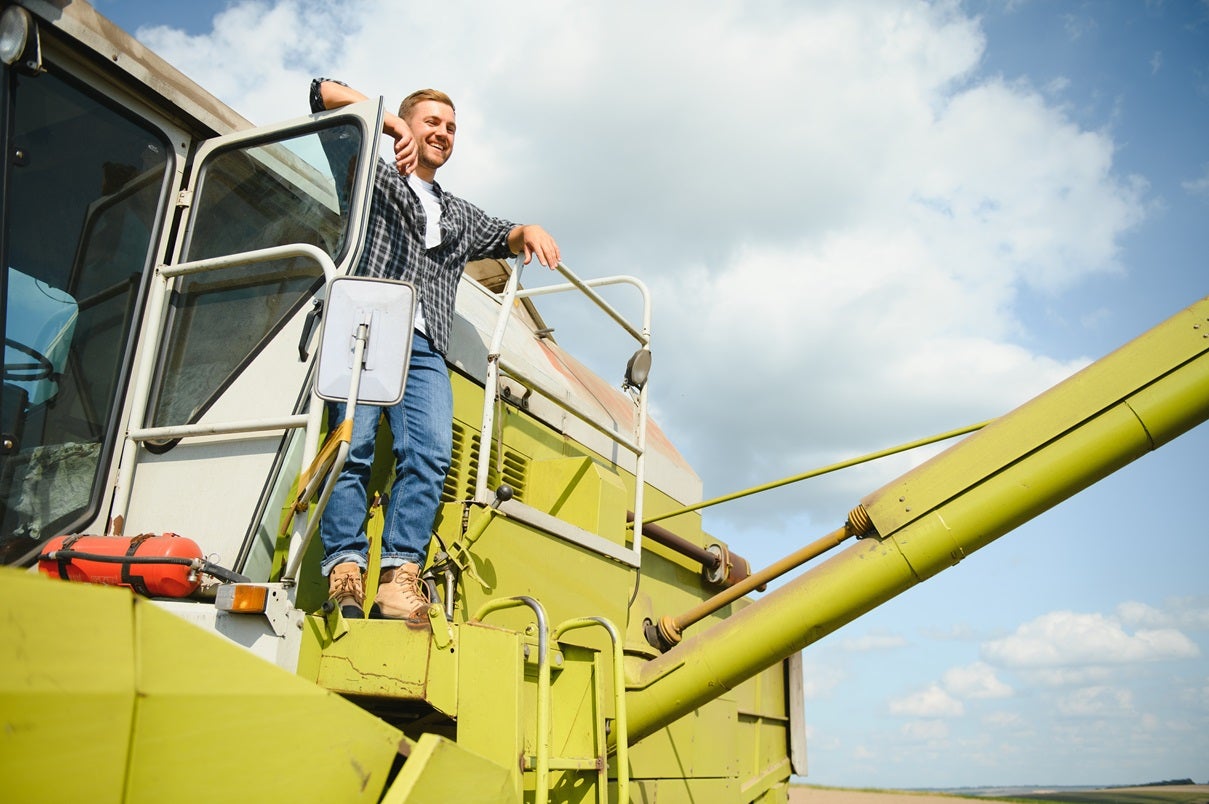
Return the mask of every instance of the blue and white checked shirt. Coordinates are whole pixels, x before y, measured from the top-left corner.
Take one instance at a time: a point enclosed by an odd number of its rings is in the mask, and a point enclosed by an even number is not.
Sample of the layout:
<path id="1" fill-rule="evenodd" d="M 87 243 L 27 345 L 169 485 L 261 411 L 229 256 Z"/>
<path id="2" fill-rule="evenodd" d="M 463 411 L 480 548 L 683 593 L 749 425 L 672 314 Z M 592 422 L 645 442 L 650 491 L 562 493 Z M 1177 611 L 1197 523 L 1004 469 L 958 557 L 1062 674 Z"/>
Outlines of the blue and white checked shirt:
<path id="1" fill-rule="evenodd" d="M 509 258 L 512 254 L 507 243 L 507 235 L 517 224 L 490 216 L 469 202 L 445 192 L 434 181 L 434 190 L 441 207 L 441 243 L 430 250 L 425 246 L 426 216 L 420 199 L 394 166 L 379 158 L 376 167 L 365 248 L 355 272 L 360 275 L 398 279 L 413 282 L 423 308 L 427 332 L 436 350 L 442 354 L 447 353 L 458 283 L 468 261 L 485 258 Z M 324 111 L 319 84 L 333 79 L 317 78 L 311 84 L 310 103 L 312 112 Z"/>

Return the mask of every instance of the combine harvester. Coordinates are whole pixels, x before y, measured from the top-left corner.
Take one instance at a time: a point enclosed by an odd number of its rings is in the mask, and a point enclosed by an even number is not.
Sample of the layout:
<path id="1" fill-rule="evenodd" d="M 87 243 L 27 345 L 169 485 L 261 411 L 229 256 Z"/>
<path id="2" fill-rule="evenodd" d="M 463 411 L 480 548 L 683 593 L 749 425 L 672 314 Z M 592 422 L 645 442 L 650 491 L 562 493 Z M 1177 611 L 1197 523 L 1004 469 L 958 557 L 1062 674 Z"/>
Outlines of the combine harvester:
<path id="1" fill-rule="evenodd" d="M 255 129 L 81 2 L 3 2 L 3 236 L 5 352 L 0 480 L 0 696 L 0 800 L 29 801 L 784 802 L 791 775 L 805 773 L 801 649 L 1209 417 L 1209 298 L 864 499 L 836 530 L 760 573 L 700 527 L 701 482 L 646 414 L 651 308 L 642 282 L 626 276 L 584 281 L 562 267 L 566 282 L 530 291 L 520 286 L 520 264 L 474 263 L 461 287 L 450 362 L 455 399 L 455 449 L 426 570 L 433 599 L 423 628 L 390 621 L 347 619 L 329 603 L 318 567 L 317 515 L 344 451 L 338 439 L 324 444 L 323 398 L 390 399 L 403 357 L 386 336 L 407 308 L 407 285 L 345 277 L 361 246 L 381 109 L 376 101 Z M 600 321 L 635 346 L 620 389 L 592 374 L 556 343 L 533 303 L 536 294 L 578 293 L 601 309 Z M 849 539 L 843 550 L 752 602 L 747 594 Z M 605 284 L 627 287 L 644 313 L 632 322 L 599 296 Z M 334 165 L 324 147 L 338 137 L 349 161 Z M 388 489 L 389 459 L 375 481 Z"/>

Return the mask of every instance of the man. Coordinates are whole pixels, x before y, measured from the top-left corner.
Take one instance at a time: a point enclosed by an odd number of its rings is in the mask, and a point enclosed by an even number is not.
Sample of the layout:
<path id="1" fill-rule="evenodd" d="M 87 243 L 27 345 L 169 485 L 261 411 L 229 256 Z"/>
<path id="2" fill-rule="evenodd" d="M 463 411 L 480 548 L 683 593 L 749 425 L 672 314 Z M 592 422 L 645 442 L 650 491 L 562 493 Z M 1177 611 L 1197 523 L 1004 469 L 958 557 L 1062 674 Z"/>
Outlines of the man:
<path id="1" fill-rule="evenodd" d="M 456 132 L 455 105 L 445 93 L 429 89 L 412 93 L 401 104 L 398 115 L 384 114 L 383 132 L 394 139 L 395 167 L 378 159 L 365 250 L 356 273 L 407 280 L 415 284 L 418 304 L 409 371 L 403 401 L 386 409 L 362 404 L 356 407 L 348 457 L 323 513 L 321 533 L 325 556 L 321 569 L 329 578 L 329 594 L 347 616 L 362 617 L 368 542 L 363 525 L 367 510 L 367 490 L 379 417 L 383 414 L 391 427 L 396 476 L 385 515 L 379 585 L 370 616 L 417 620 L 428 606 L 419 579 L 452 450 L 452 394 L 444 356 L 448 348 L 458 281 L 469 259 L 503 258 L 523 252 L 526 265 L 534 257 L 551 269 L 561 261 L 556 241 L 540 226 L 516 224 L 489 216 L 468 202 L 442 191 L 434 176 L 452 155 Z M 311 111 L 329 110 L 367 99 L 363 94 L 338 81 L 315 79 L 311 87 Z M 344 420 L 345 404 L 329 408 L 329 422 Z"/>

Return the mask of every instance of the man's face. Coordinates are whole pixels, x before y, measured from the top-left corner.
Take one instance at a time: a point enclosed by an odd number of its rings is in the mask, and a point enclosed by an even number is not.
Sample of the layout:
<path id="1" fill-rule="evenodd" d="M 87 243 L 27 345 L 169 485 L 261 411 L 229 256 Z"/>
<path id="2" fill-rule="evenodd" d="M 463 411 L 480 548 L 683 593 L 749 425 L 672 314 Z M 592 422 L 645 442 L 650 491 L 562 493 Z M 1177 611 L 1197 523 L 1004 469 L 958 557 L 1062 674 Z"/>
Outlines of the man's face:
<path id="1" fill-rule="evenodd" d="M 433 100 L 425 100 L 417 104 L 411 111 L 408 123 L 417 145 L 419 167 L 434 171 L 446 163 L 452 154 L 456 129 L 455 113 L 453 109 L 447 105 Z"/>

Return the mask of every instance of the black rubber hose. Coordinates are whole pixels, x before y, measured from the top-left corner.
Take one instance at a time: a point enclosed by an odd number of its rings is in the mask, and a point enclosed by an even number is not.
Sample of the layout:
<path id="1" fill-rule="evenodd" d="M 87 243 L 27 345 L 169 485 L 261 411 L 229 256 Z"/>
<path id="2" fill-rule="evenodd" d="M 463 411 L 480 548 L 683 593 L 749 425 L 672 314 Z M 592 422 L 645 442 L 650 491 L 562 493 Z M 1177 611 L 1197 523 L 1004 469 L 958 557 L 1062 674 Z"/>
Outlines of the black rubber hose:
<path id="1" fill-rule="evenodd" d="M 248 583 L 251 579 L 207 561 L 180 556 L 119 556 L 89 553 L 72 550 L 57 550 L 39 556 L 38 561 L 55 561 L 69 559 L 78 559 L 105 563 L 136 564 L 161 564 L 191 566 L 199 571 L 230 583 Z"/>

